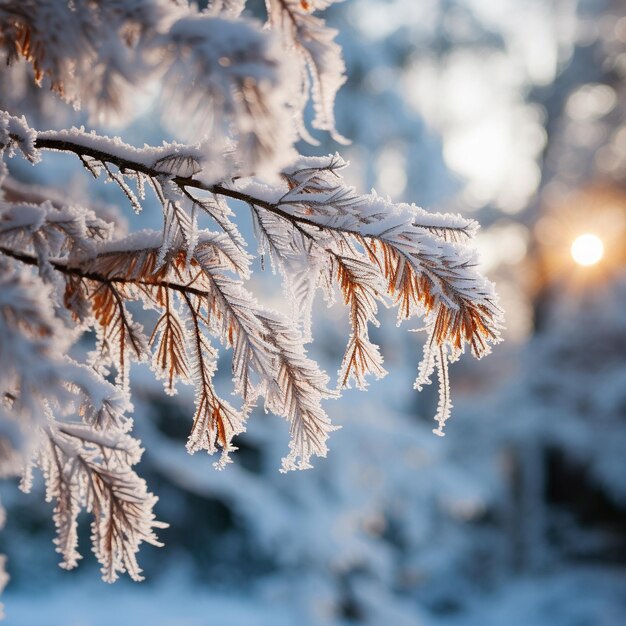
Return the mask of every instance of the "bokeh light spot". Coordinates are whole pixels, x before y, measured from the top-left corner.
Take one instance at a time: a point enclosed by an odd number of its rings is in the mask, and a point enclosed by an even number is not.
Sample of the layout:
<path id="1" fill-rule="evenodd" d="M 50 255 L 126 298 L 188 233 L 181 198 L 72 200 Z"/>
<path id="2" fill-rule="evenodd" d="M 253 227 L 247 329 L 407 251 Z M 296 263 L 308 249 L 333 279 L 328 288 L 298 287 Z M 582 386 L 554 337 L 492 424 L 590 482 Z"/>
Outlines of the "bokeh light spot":
<path id="1" fill-rule="evenodd" d="M 602 258 L 604 254 L 604 245 L 601 239 L 595 234 L 588 233 L 578 236 L 573 242 L 571 248 L 571 253 L 572 257 L 577 264 L 584 266 L 589 266 L 597 264 Z"/>

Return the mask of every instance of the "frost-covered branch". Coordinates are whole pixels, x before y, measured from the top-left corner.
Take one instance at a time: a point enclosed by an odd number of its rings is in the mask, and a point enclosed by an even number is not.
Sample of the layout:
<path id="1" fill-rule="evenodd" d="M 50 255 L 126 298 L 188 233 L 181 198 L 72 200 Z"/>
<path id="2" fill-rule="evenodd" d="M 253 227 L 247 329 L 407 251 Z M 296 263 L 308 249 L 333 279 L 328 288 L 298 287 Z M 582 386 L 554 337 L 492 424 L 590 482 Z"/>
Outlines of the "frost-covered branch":
<path id="1" fill-rule="evenodd" d="M 2 95 L 0 117 L 0 468 L 3 475 L 22 475 L 22 487 L 28 490 L 32 467 L 43 470 L 48 499 L 55 502 L 56 543 L 66 569 L 78 563 L 77 520 L 82 509 L 92 515 L 92 544 L 107 581 L 125 571 L 140 579 L 136 555 L 141 542 L 158 545 L 153 509 L 156 499 L 133 469 L 143 450 L 131 434 L 132 364 L 147 361 L 169 395 L 182 383 L 195 389 L 195 411 L 190 419 L 189 452 L 222 452 L 217 467 L 225 466 L 256 402 L 287 421 L 291 439 L 280 471 L 309 468 L 313 457 L 325 457 L 333 426 L 323 403 L 339 394 L 305 348 L 312 341 L 311 312 L 318 288 L 331 303 L 337 290 L 348 309 L 351 329 L 336 386 L 366 388 L 369 376 L 384 377 L 383 354 L 370 338 L 369 326 L 378 324 L 379 305 L 397 307 L 398 321 L 421 316 L 428 334 L 415 387 L 428 383 L 437 368 L 440 392 L 436 433 L 440 434 L 451 409 L 447 366 L 468 348 L 480 358 L 498 341 L 501 315 L 492 286 L 477 270 L 471 241 L 478 225 L 457 215 L 437 215 L 372 194 L 360 195 L 341 178 L 346 164 L 339 155 L 315 158 L 298 157 L 293 146 L 299 136 L 312 142 L 303 115 L 310 99 L 314 114 L 312 126 L 342 140 L 334 125 L 333 98 L 345 80 L 345 68 L 335 34 L 317 13 L 333 0 L 266 0 L 267 24 L 245 17 L 245 0 L 216 0 L 200 11 L 193 3 L 152 0 L 64 1 L 6 0 L 0 3 L 0 54 L 15 71 L 26 64 L 37 86 L 47 86 L 64 101 L 87 108 L 90 120 L 128 120 L 139 88 L 161 94 L 162 122 L 180 137 L 193 137 L 194 145 L 173 142 L 135 148 L 124 141 L 76 128 L 38 132 L 24 119 L 30 104 L 13 99 L 13 89 Z M 16 183 L 5 161 L 19 154 L 38 168 L 46 168 L 45 152 L 73 153 L 91 176 L 117 185 L 136 214 L 143 211 L 152 193 L 163 213 L 163 229 L 126 233 L 109 209 L 83 206 L 55 190 Z M 262 267 L 266 259 L 281 275 L 292 306 L 290 315 L 270 310 L 252 293 L 251 265 L 254 258 L 233 217 L 242 204 L 249 206 Z M 221 348 L 229 351 L 235 401 L 226 402 L 213 385 Z M 94 350 L 77 362 L 74 348 L 80 339 L 92 338 Z"/>
<path id="2" fill-rule="evenodd" d="M 140 542 L 156 542 L 152 529 L 164 526 L 154 520 L 152 509 L 156 501 L 130 468 L 138 462 L 141 452 L 136 441 L 126 433 L 131 423 L 124 414 L 131 408 L 125 397 L 112 385 L 101 379 L 90 369 L 60 355 L 67 351 L 72 334 L 53 314 L 45 300 L 52 295 L 42 280 L 16 268 L 10 270 L 4 254 L 0 310 L 1 358 L 3 365 L 0 381 L 5 399 L 0 416 L 0 442 L 4 464 L 12 460 L 11 467 L 2 469 L 4 475 L 11 469 L 24 473 L 23 488 L 29 490 L 31 468 L 36 465 L 42 469 L 46 483 L 48 500 L 56 500 L 55 518 L 58 534 L 56 542 L 66 568 L 74 567 L 79 557 L 77 549 L 76 519 L 82 508 L 92 513 L 94 547 L 107 579 L 113 580 L 119 571 L 126 571 L 138 578 L 140 570 L 135 559 Z M 126 505 L 117 502 L 119 489 L 109 482 L 132 483 L 132 514 L 122 516 L 117 513 Z M 105 538 L 100 533 L 102 528 L 115 528 L 116 540 L 107 529 Z M 79 423 L 72 416 L 75 412 L 83 417 Z M 108 492 L 113 499 L 108 503 L 103 500 Z"/>
<path id="3" fill-rule="evenodd" d="M 433 215 L 411 204 L 395 204 L 376 194 L 360 196 L 342 181 L 341 171 L 347 164 L 337 155 L 320 158 L 301 158 L 281 173 L 282 181 L 272 185 L 250 177 L 215 183 L 205 169 L 201 155 L 194 148 L 180 145 L 137 149 L 118 141 L 76 130 L 59 132 L 49 131 L 29 135 L 32 146 L 31 160 L 39 159 L 41 150 L 69 151 L 77 155 L 93 175 L 102 171 L 122 188 L 135 210 L 141 210 L 141 201 L 128 185 L 143 178 L 153 187 L 164 209 L 165 228 L 157 260 L 157 270 L 177 249 L 186 249 L 188 263 L 197 243 L 197 211 L 207 212 L 232 241 L 231 260 L 238 258 L 234 272 L 248 279 L 247 258 L 242 238 L 220 198 L 243 201 L 252 207 L 261 247 L 268 253 L 301 303 L 310 303 L 317 287 L 337 283 L 351 312 L 352 333 L 340 372 L 340 386 L 346 386 L 352 377 L 360 388 L 366 385 L 365 377 L 369 372 L 379 377 L 385 374 L 378 348 L 369 341 L 367 324 L 376 322 L 376 301 L 391 302 L 398 307 L 398 321 L 424 315 L 428 334 L 416 388 L 429 383 L 434 368 L 439 368 L 440 396 L 437 434 L 441 434 L 451 406 L 447 381 L 447 365 L 459 357 L 467 343 L 478 358 L 489 352 L 489 344 L 498 340 L 500 313 L 490 284 L 476 271 L 473 251 L 465 245 L 475 233 L 476 223 L 454 215 Z M 298 278 L 297 263 L 306 266 L 306 284 Z M 12 138 L 19 146 L 28 139 L 13 133 Z M 301 319 L 303 333 L 308 336 L 308 319 Z M 198 196 L 199 191 L 211 194 L 208 198 Z M 306 307 L 299 307 L 307 318 Z"/>

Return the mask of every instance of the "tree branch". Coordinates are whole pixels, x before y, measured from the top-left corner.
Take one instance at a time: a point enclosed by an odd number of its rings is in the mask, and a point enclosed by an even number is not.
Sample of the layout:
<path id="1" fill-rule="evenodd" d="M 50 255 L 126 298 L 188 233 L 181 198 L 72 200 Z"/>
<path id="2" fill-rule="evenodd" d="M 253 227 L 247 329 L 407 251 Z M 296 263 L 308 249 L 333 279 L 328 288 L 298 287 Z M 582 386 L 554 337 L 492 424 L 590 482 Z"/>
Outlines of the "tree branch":
<path id="1" fill-rule="evenodd" d="M 50 260 L 49 262 L 55 270 L 67 275 L 71 275 L 109 285 L 113 283 L 133 284 L 154 287 L 160 287 L 173 290 L 185 295 L 191 294 L 196 296 L 205 297 L 210 295 L 208 291 L 199 289 L 191 286 L 164 280 L 148 280 L 144 279 L 109 276 L 95 272 L 86 271 L 77 266 L 70 265 L 58 260 Z M 39 267 L 40 263 L 37 257 L 19 252 L 12 249 L 0 246 L 0 253 L 15 259 L 25 264 L 32 266 Z"/>
<path id="2" fill-rule="evenodd" d="M 36 149 L 74 153 L 83 161 L 84 157 L 89 157 L 104 163 L 111 163 L 117 167 L 124 173 L 129 171 L 141 173 L 152 178 L 165 175 L 171 178 L 173 182 L 183 190 L 192 188 L 237 200 L 269 211 L 290 222 L 295 226 L 304 225 L 320 230 L 325 229 L 348 234 L 358 234 L 351 230 L 342 228 L 336 225 L 322 225 L 315 221 L 304 216 L 296 216 L 281 209 L 279 205 L 228 187 L 222 183 L 212 184 L 207 184 L 191 176 L 172 176 L 170 171 L 159 169 L 158 164 L 148 165 L 139 160 L 131 159 L 114 154 L 74 140 L 38 136 L 34 144 Z M 465 229 L 459 228 L 459 232 L 467 233 Z"/>

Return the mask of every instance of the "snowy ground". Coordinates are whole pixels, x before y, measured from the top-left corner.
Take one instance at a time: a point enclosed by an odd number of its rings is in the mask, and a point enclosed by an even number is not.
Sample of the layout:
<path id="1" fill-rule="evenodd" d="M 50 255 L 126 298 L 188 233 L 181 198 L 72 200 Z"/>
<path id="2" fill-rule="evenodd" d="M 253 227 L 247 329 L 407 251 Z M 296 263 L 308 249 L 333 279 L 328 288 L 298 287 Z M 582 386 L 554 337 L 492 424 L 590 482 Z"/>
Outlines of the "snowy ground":
<path id="1" fill-rule="evenodd" d="M 126 584 L 111 586 L 101 583 L 57 586 L 36 597 L 29 593 L 6 594 L 5 599 L 6 626 L 109 626 L 113 624 L 128 626 L 256 626 L 264 625 L 289 626 L 298 623 L 294 615 L 280 607 L 262 603 L 258 600 L 231 595 L 220 595 L 208 589 L 202 589 L 173 584 L 166 587 L 145 585 L 137 587 Z"/>
<path id="2" fill-rule="evenodd" d="M 487 599 L 474 598 L 470 610 L 458 618 L 445 622 L 446 626 L 621 626 L 626 625 L 626 572 L 619 570 L 613 571 L 607 568 L 580 568 L 561 572 L 557 575 L 518 580 L 510 583 L 495 597 Z"/>
<path id="3" fill-rule="evenodd" d="M 173 577 L 170 584 L 142 585 L 121 584 L 110 586 L 99 583 L 64 583 L 36 596 L 31 592 L 7 592 L 4 599 L 8 626 L 109 626 L 113 624 L 135 626 L 303 626 L 304 622 L 295 607 L 273 600 L 219 593 L 214 590 L 185 584 Z M 620 626 L 626 623 L 626 573 L 607 569 L 580 568 L 561 572 L 556 575 L 519 580 L 509 584 L 494 595 L 471 598 L 468 610 L 453 617 L 439 618 L 434 616 L 415 622 L 430 626 Z M 321 618 L 318 624 L 348 624 Z M 396 626 L 387 623 L 379 626 Z"/>

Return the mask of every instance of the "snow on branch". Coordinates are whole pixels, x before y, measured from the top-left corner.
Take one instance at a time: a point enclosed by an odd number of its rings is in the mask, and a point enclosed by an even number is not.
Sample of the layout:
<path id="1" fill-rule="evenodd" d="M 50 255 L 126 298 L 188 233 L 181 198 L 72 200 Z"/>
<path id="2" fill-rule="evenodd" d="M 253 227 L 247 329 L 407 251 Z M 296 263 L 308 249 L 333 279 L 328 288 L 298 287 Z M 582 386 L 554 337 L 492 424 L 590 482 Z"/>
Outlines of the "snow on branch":
<path id="1" fill-rule="evenodd" d="M 326 271 L 335 271 L 346 302 L 351 308 L 352 333 L 340 372 L 341 385 L 345 387 L 352 376 L 361 388 L 366 374 L 383 375 L 382 358 L 367 336 L 367 322 L 376 323 L 376 300 L 390 300 L 398 308 L 398 322 L 422 315 L 428 335 L 424 356 L 415 385 L 418 389 L 429 383 L 435 367 L 439 368 L 440 396 L 436 433 L 441 435 L 451 405 L 449 397 L 447 364 L 458 359 L 467 344 L 478 359 L 490 352 L 490 345 L 499 341 L 501 314 L 492 285 L 476 271 L 475 252 L 464 243 L 475 234 L 477 224 L 454 215 L 431 215 L 414 205 L 396 204 L 374 193 L 362 197 L 341 181 L 340 171 L 346 164 L 335 154 L 327 158 L 302 159 L 283 174 L 284 185 L 274 187 L 249 179 L 240 179 L 222 192 L 235 191 L 238 197 L 279 217 L 274 223 L 274 234 L 266 230 L 265 237 L 287 256 L 295 249 L 292 242 L 305 238 L 327 259 Z M 280 236 L 281 228 L 291 233 L 291 240 L 286 244 Z"/>
<path id="2" fill-rule="evenodd" d="M 184 120 L 187 138 L 211 134 L 214 138 L 224 135 L 230 123 L 234 120 L 240 165 L 247 173 L 254 171 L 258 174 L 272 175 L 294 155 L 287 149 L 295 140 L 294 128 L 284 121 L 290 116 L 287 107 L 293 91 L 289 65 L 281 60 L 281 49 L 270 36 L 251 22 L 221 18 L 206 15 L 185 17 L 173 24 L 166 36 L 168 50 L 172 50 L 172 58 L 163 80 L 165 89 L 163 95 L 167 119 L 181 127 L 180 120 Z M 211 115 L 207 115 L 207 101 L 212 108 Z"/>
<path id="3" fill-rule="evenodd" d="M 501 313 L 491 284 L 477 272 L 474 252 L 468 245 L 477 228 L 476 223 L 456 215 L 433 215 L 413 205 L 393 203 L 377 194 L 359 195 L 342 181 L 341 171 L 346 165 L 339 155 L 300 159 L 282 173 L 282 182 L 273 185 L 248 177 L 217 184 L 204 174 L 201 158 L 181 146 L 137 149 L 77 130 L 39 133 L 33 143 L 35 150 L 63 150 L 75 153 L 92 173 L 102 171 L 123 188 L 142 176 L 154 190 L 164 209 L 164 231 L 157 246 L 155 233 L 112 244 L 120 250 L 127 246 L 132 273 L 125 272 L 122 257 L 109 253 L 101 257 L 119 265 L 89 265 L 90 272 L 107 277 L 96 287 L 87 288 L 73 276 L 69 294 L 84 291 L 99 324 L 100 361 L 118 366 L 121 384 L 127 384 L 127 361 L 148 359 L 147 338 L 124 307 L 125 299 L 149 299 L 152 307 L 169 306 L 163 295 L 148 296 L 150 280 L 178 287 L 192 278 L 199 292 L 187 294 L 184 309 L 193 329 L 215 331 L 215 318 L 222 321 L 217 333 L 223 342 L 233 346 L 233 336 L 246 336 L 244 358 L 236 359 L 233 369 L 236 389 L 246 401 L 258 395 L 242 362 L 251 361 L 266 386 L 275 376 L 258 359 L 259 353 L 276 354 L 277 349 L 261 339 L 263 327 L 251 294 L 237 292 L 243 284 L 227 277 L 222 271 L 232 272 L 242 280 L 249 278 L 248 257 L 241 234 L 230 218 L 224 199 L 240 199 L 252 207 L 262 250 L 269 254 L 300 302 L 311 302 L 318 287 L 337 285 L 349 307 L 352 332 L 340 371 L 339 387 L 346 387 L 352 378 L 362 389 L 369 373 L 381 378 L 385 373 L 379 349 L 369 339 L 368 324 L 377 324 L 377 302 L 397 306 L 399 321 L 423 316 L 428 336 L 415 388 L 429 384 L 434 370 L 439 369 L 440 399 L 436 431 L 439 435 L 450 411 L 447 365 L 459 358 L 468 344 L 474 356 L 481 358 L 499 338 Z M 233 436 L 242 430 L 245 417 L 217 398 L 209 385 L 215 354 L 208 345 L 198 345 L 195 354 L 196 366 L 183 366 L 181 353 L 158 357 L 170 369 L 170 387 L 177 371 L 193 371 L 203 387 L 202 407 L 212 406 L 213 416 L 202 421 L 213 434 L 213 441 L 196 437 L 191 449 L 201 446 L 213 451 L 217 444 L 228 451 Z M 174 312 L 162 319 L 160 352 L 164 341 L 174 350 L 173 337 L 182 337 L 189 323 L 174 325 Z M 205 232 L 204 244 L 197 223 L 198 211 L 206 212 L 224 232 L 220 238 Z M 202 318 L 193 299 L 201 293 L 212 299 Z M 308 268 L 307 281 L 293 281 L 297 265 Z M 307 448 L 323 456 L 326 447 L 320 445 L 298 450 L 308 459 Z M 304 319 L 299 340 L 300 345 L 308 335 L 309 321 Z M 133 206 L 142 204 L 128 188 L 127 193 Z M 287 405 L 273 401 L 285 415 Z M 134 282 L 143 286 L 136 292 Z"/>
<path id="4" fill-rule="evenodd" d="M 167 3 L 160 0 L 111 0 L 96 3 L 85 0 L 62 2 L 27 0 L 6 0 L 0 4 L 0 52 L 9 64 L 23 59 L 32 65 L 35 81 L 40 86 L 45 83 L 63 98 L 76 105 L 83 103 L 89 105 L 95 118 L 102 113 L 125 113 L 129 105 L 127 98 L 134 82 L 148 69 L 140 52 L 147 43 L 150 33 L 159 27 L 167 11 Z"/>
<path id="5" fill-rule="evenodd" d="M 310 92 L 316 113 L 314 126 L 341 138 L 334 129 L 333 103 L 337 90 L 345 81 L 345 70 L 339 46 L 333 41 L 336 31 L 326 27 L 321 19 L 310 14 L 304 3 L 280 0 L 267 3 L 272 30 L 265 29 L 261 23 L 241 16 L 244 1 L 214 2 L 205 12 L 167 0 L 111 0 L 96 3 L 86 0 L 39 2 L 32 0 L 8 0 L 0 4 L 0 54 L 10 65 L 22 59 L 31 64 L 37 85 L 46 85 L 76 107 L 85 106 L 92 121 L 126 121 L 133 116 L 140 91 L 160 92 L 164 123 L 182 138 L 200 140 L 211 156 L 232 150 L 231 141 L 237 142 L 237 165 L 243 173 L 270 176 L 295 157 L 293 146 L 299 132 L 305 136 L 303 114 Z M 285 45 L 296 54 L 283 53 Z"/>
<path id="6" fill-rule="evenodd" d="M 47 489 L 46 496 L 48 500 L 55 500 L 54 519 L 57 529 L 56 549 L 63 557 L 62 568 L 73 569 L 81 557 L 77 550 L 77 517 L 82 507 L 93 515 L 92 530 L 93 551 L 101 565 L 102 578 L 109 583 L 115 581 L 120 573 L 126 572 L 135 580 L 142 580 L 141 571 L 135 556 L 142 541 L 160 547 L 153 529 L 168 526 L 155 520 L 152 510 L 157 498 L 148 492 L 146 485 L 129 467 L 137 463 L 142 452 L 135 439 L 110 427 L 105 431 L 93 429 L 83 424 L 58 423 L 45 428 L 47 437 L 39 452 L 38 463 L 43 471 Z"/>
<path id="7" fill-rule="evenodd" d="M 139 578 L 140 571 L 135 556 L 141 542 L 157 542 L 152 529 L 164 526 L 155 520 L 152 511 L 156 499 L 131 469 L 142 454 L 137 442 L 126 433 L 131 424 L 124 413 L 131 408 L 126 398 L 112 385 L 103 380 L 88 368 L 60 355 L 65 353 L 74 338 L 71 330 L 63 325 L 47 304 L 50 291 L 38 276 L 31 274 L 5 254 L 2 258 L 0 301 L 0 359 L 3 365 L 0 381 L 3 397 L 0 445 L 4 462 L 12 458 L 12 467 L 2 469 L 4 475 L 10 470 L 24 473 L 22 486 L 27 491 L 30 487 L 30 473 L 33 465 L 42 469 L 46 483 L 47 499 L 56 501 L 54 517 L 57 528 L 57 548 L 63 558 L 62 567 L 74 568 L 79 557 L 77 549 L 77 517 L 82 507 L 93 515 L 92 536 L 94 550 L 102 566 L 105 579 L 114 581 L 119 571 L 128 571 L 131 576 Z M 83 416 L 79 423 L 73 415 Z"/>
<path id="8" fill-rule="evenodd" d="M 498 341 L 502 317 L 492 285 L 478 272 L 471 242 L 478 225 L 460 216 L 435 214 L 370 193 L 362 196 L 343 181 L 341 156 L 297 157 L 292 146 L 299 135 L 310 140 L 302 116 L 310 97 L 314 108 L 313 127 L 329 131 L 337 140 L 332 103 L 346 76 L 335 34 L 314 12 L 330 6 L 331 0 L 267 0 L 268 25 L 241 16 L 245 0 L 213 0 L 203 12 L 186 3 L 167 0 L 60 1 L 8 0 L 0 3 L 0 52 L 10 63 L 23 59 L 31 66 L 35 80 L 100 120 L 102 114 L 126 117 L 136 89 L 159 83 L 165 98 L 165 122 L 193 137 L 194 145 L 173 142 L 141 147 L 79 128 L 37 132 L 21 116 L 0 110 L 0 470 L 5 475 L 22 474 L 22 487 L 28 490 L 33 467 L 43 470 L 48 500 L 55 502 L 56 543 L 66 569 L 78 563 L 77 520 L 82 509 L 92 515 L 92 544 L 106 581 L 114 581 L 121 572 L 142 578 L 136 555 L 141 543 L 158 544 L 153 508 L 156 500 L 134 469 L 143 451 L 131 432 L 132 366 L 146 361 L 171 395 L 180 383 L 195 388 L 195 405 L 186 449 L 222 453 L 216 465 L 224 468 L 256 402 L 287 421 L 291 440 L 280 471 L 309 468 L 314 457 L 325 457 L 333 426 L 323 404 L 353 382 L 359 389 L 385 374 L 382 352 L 369 337 L 370 325 L 378 325 L 379 305 L 396 307 L 399 321 L 421 317 L 428 333 L 415 387 L 429 383 L 436 369 L 440 390 L 436 434 L 441 434 L 451 407 L 447 367 L 468 348 L 479 359 Z M 92 177 L 114 183 L 124 194 L 132 211 L 142 212 L 151 193 L 163 212 L 163 229 L 123 233 L 107 211 L 66 200 L 58 191 L 20 185 L 11 178 L 5 160 L 19 155 L 38 167 L 46 167 L 45 152 L 72 153 Z M 348 310 L 351 329 L 335 389 L 305 348 L 312 340 L 311 311 L 318 288 L 331 303 L 337 290 Z M 280 273 L 291 302 L 291 316 L 270 310 L 251 292 L 251 254 L 233 213 L 243 203 L 249 207 L 261 257 Z M 213 384 L 221 350 L 229 351 L 235 401 L 226 402 Z M 93 350 L 80 363 L 72 358 L 78 340 L 91 337 Z"/>
<path id="9" fill-rule="evenodd" d="M 300 82 L 299 97 L 293 104 L 298 122 L 298 129 L 301 135 L 311 143 L 318 143 L 307 133 L 304 122 L 304 111 L 311 91 L 315 116 L 313 122 L 313 128 L 329 131 L 335 140 L 341 143 L 350 143 L 336 131 L 334 116 L 334 101 L 337 93 L 346 80 L 345 67 L 340 46 L 334 41 L 337 31 L 326 26 L 324 20 L 311 14 L 316 10 L 326 8 L 335 0 L 266 0 L 269 24 L 282 35 L 283 45 L 290 54 L 294 54 L 299 66 Z"/>

